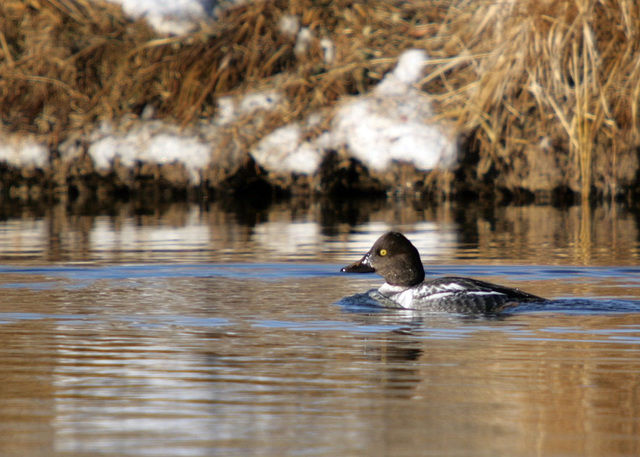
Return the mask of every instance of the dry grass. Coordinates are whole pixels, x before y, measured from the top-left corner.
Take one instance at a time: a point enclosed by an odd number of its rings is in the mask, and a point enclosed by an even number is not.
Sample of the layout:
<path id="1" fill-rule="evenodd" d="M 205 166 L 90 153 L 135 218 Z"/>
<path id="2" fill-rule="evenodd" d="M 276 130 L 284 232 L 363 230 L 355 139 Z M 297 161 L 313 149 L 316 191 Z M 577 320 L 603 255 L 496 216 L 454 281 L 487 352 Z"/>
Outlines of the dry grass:
<path id="1" fill-rule="evenodd" d="M 622 163 L 634 162 L 639 141 L 638 106 L 640 102 L 640 15 L 638 3 L 633 0 L 574 0 L 563 2 L 548 0 L 523 0 L 494 3 L 482 2 L 459 2 L 461 12 L 450 15 L 451 21 L 443 24 L 442 38 L 459 46 L 450 52 L 453 71 L 442 74 L 441 109 L 448 116 L 458 118 L 461 131 L 473 131 L 480 144 L 481 157 L 489 164 L 484 167 L 508 167 L 524 154 L 525 149 L 537 143 L 555 149 L 558 156 L 569 154 L 567 185 L 588 196 L 593 186 L 606 193 L 616 194 L 622 181 L 635 179 L 636 170 L 622 170 Z M 429 89 L 433 76 L 424 81 Z M 447 49 L 444 42 L 435 48 Z M 439 63 L 436 68 L 442 69 L 446 63 Z"/>
<path id="2" fill-rule="evenodd" d="M 287 96 L 289 103 L 264 125 L 267 130 L 333 104 L 343 96 L 365 92 L 389 70 L 403 49 L 425 48 L 433 58 L 421 87 L 433 94 L 442 119 L 455 123 L 461 132 L 473 135 L 480 159 L 477 172 L 479 178 L 499 175 L 525 162 L 533 147 L 550 149 L 566 175 L 565 184 L 588 195 L 593 186 L 604 192 L 614 193 L 634 179 L 636 170 L 629 170 L 639 144 L 640 60 L 640 13 L 636 0 L 521 0 L 517 1 L 449 0 L 368 2 L 305 0 L 255 2 L 231 11 L 216 24 L 204 24 L 200 31 L 180 38 L 158 37 L 145 23 L 128 21 L 118 7 L 89 0 L 3 0 L 0 4 L 0 112 L 4 129 L 43 135 L 53 148 L 72 132 L 93 127 L 97 120 L 139 115 L 144 107 L 152 104 L 158 117 L 167 118 L 186 126 L 203 117 L 215 115 L 216 97 L 263 87 L 279 87 Z M 294 54 L 295 38 L 280 32 L 278 25 L 283 15 L 295 15 L 313 34 L 311 46 L 303 56 Z M 319 39 L 327 37 L 337 46 L 334 63 L 324 63 Z"/>
<path id="3" fill-rule="evenodd" d="M 0 110 L 6 128 L 15 131 L 62 135 L 69 130 L 81 128 L 103 118 L 115 118 L 138 113 L 148 104 L 154 105 L 158 116 L 172 118 L 184 124 L 214 113 L 216 97 L 263 86 L 277 85 L 284 90 L 292 101 L 289 119 L 334 102 L 343 95 L 363 92 L 393 65 L 395 56 L 410 44 L 399 34 L 390 33 L 395 19 L 401 12 L 390 2 L 383 2 L 373 10 L 345 0 L 335 2 L 289 1 L 278 0 L 252 3 L 246 7 L 233 10 L 215 24 L 204 24 L 201 31 L 183 37 L 169 38 L 159 37 L 143 22 L 132 22 L 126 19 L 118 7 L 92 0 L 7 0 L 0 3 Z M 295 38 L 278 31 L 278 23 L 284 14 L 292 14 L 301 18 L 301 25 L 311 29 L 315 38 L 309 51 L 303 56 L 294 56 Z M 318 41 L 325 36 L 335 40 L 338 55 L 336 63 L 329 67 L 323 63 Z M 381 44 L 394 50 L 389 56 L 380 48 Z"/>

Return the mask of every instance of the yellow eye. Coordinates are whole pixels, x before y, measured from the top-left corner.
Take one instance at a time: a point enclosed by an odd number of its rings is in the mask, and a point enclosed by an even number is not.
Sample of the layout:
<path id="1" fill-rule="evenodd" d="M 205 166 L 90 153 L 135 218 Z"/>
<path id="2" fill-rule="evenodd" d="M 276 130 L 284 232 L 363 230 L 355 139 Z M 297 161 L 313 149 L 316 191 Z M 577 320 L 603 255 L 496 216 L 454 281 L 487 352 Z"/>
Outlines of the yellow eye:
<path id="1" fill-rule="evenodd" d="M 387 250 L 385 249 L 381 249 L 379 253 L 382 256 L 386 256 L 387 254 Z"/>

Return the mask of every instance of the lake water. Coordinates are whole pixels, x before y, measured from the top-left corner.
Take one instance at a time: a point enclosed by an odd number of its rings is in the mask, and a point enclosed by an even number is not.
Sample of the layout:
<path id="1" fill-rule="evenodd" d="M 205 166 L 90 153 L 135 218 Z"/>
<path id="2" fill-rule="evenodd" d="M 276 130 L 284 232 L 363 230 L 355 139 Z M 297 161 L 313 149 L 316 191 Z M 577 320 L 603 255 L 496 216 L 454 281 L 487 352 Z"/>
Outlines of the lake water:
<path id="1" fill-rule="evenodd" d="M 417 204 L 386 202 L 346 202 L 343 206 L 315 203 L 277 205 L 260 210 L 214 203 L 205 206 L 177 204 L 148 211 L 129 205 L 90 212 L 59 207 L 18 210 L 4 214 L 0 226 L 0 428 L 0 455 L 54 456 L 640 456 L 640 275 L 638 214 L 616 205 L 598 208 L 421 206 Z M 340 275 L 340 267 L 359 258 L 385 229 L 400 229 L 418 246 L 429 274 L 470 276 L 512 286 L 555 300 L 545 310 L 523 310 L 503 317 L 477 318 L 352 307 L 339 300 L 382 284 L 376 275 Z"/>

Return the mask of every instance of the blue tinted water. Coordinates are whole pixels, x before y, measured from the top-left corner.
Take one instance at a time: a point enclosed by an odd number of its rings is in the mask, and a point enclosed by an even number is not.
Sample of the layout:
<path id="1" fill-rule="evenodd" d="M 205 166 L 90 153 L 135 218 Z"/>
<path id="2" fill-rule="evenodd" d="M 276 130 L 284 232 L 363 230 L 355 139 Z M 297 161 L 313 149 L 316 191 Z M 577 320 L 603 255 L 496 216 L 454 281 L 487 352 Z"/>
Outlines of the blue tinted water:
<path id="1" fill-rule="evenodd" d="M 86 287 L 98 280 L 160 280 L 170 278 L 224 278 L 251 281 L 299 281 L 308 278 L 337 278 L 346 283 L 355 278 L 340 272 L 341 264 L 300 263 L 241 263 L 219 264 L 153 264 L 132 265 L 88 265 L 82 266 L 56 265 L 28 267 L 0 265 L 0 274 L 11 275 L 14 281 L 0 283 L 0 288 L 29 288 L 36 289 L 61 287 L 59 279 L 65 279 L 64 288 Z M 524 289 L 524 284 L 549 281 L 566 286 L 586 284 L 596 288 L 600 280 L 605 281 L 607 287 L 620 289 L 619 295 L 640 298 L 640 268 L 626 267 L 521 266 L 453 266 L 439 265 L 427 267 L 427 275 L 432 277 L 449 276 L 466 276 L 489 280 L 499 277 Z M 558 297 L 544 295 L 555 302 L 542 310 L 585 312 L 601 311 L 605 312 L 633 310 L 638 304 L 633 300 L 617 300 L 605 295 L 595 299 L 588 297 Z M 360 281 L 367 277 L 373 288 L 382 283 L 382 279 L 372 274 L 356 277 Z M 538 306 L 523 306 L 526 311 L 540 311 Z M 46 278 L 46 281 L 34 281 L 34 278 Z"/>
<path id="2" fill-rule="evenodd" d="M 228 217 L 191 208 L 174 218 L 161 214 L 147 226 L 130 217 L 101 218 L 57 232 L 51 228 L 65 223 L 24 224 L 12 219 L 0 233 L 0 422 L 2 426 L 1 455 L 106 456 L 262 456 L 266 455 L 357 456 L 601 456 L 640 455 L 640 301 L 636 219 L 621 213 L 611 222 L 605 210 L 587 231 L 575 212 L 535 207 L 498 210 L 490 224 L 478 217 L 459 227 L 446 212 L 437 216 L 404 208 L 386 213 L 367 212 L 360 226 L 320 227 L 311 212 L 288 217 L 285 211 L 271 212 L 252 228 L 239 225 Z M 432 315 L 345 303 L 343 299 L 381 285 L 378 275 L 342 275 L 338 269 L 362 255 L 381 231 L 393 226 L 415 239 L 430 275 L 468 276 L 520 288 L 553 300 L 542 307 L 526 307 L 496 318 Z"/>

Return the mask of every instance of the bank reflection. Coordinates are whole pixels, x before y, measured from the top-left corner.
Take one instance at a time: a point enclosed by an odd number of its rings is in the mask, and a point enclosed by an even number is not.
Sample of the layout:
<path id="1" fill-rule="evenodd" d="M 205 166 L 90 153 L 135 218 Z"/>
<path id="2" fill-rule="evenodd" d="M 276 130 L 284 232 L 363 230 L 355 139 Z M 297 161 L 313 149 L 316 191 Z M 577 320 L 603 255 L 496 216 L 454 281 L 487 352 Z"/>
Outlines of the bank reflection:
<path id="1" fill-rule="evenodd" d="M 142 211 L 134 205 L 123 203 L 107 210 L 74 212 L 60 205 L 35 212 L 26 208 L 0 220 L 0 260 L 33 262 L 84 261 L 111 262 L 181 261 L 199 262 L 266 259 L 275 261 L 314 260 L 344 262 L 349 255 L 364 252 L 383 231 L 393 229 L 404 231 L 421 251 L 425 263 L 564 265 L 637 265 L 640 253 L 638 223 L 634 213 L 619 206 L 583 207 L 522 206 L 484 207 L 479 204 L 424 206 L 403 202 L 366 200 L 361 202 L 346 202 L 341 206 L 334 202 L 306 201 L 302 204 L 282 203 L 256 210 L 221 202 L 199 205 L 183 203 L 167 204 Z"/>
<path id="2" fill-rule="evenodd" d="M 386 399 L 376 414 L 378 425 L 369 438 L 383 449 L 403 450 L 422 449 L 460 455 L 586 455 L 637 455 L 640 451 L 640 399 L 637 394 L 640 385 L 640 319 L 637 315 L 597 316 L 577 319 L 561 315 L 541 315 L 534 319 L 489 321 L 468 320 L 455 323 L 447 318 L 426 321 L 390 334 L 383 341 L 365 341 L 367 358 L 380 367 L 372 378 Z"/>

